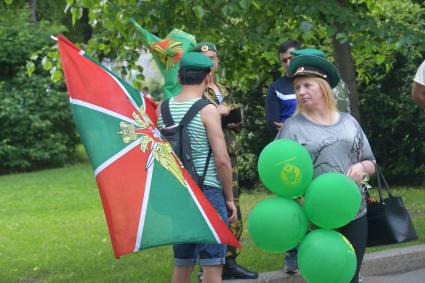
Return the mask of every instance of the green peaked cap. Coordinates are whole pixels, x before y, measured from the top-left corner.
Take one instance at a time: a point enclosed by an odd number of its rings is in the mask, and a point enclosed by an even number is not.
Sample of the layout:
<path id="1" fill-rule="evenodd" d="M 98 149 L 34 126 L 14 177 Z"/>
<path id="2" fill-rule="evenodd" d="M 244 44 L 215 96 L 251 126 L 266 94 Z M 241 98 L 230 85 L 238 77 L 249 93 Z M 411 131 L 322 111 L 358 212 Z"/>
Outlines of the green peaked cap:
<path id="1" fill-rule="evenodd" d="M 201 52 L 212 51 L 217 52 L 217 49 L 214 43 L 205 41 L 197 44 L 191 49 L 191 52 Z"/>
<path id="2" fill-rule="evenodd" d="M 292 54 L 290 55 L 297 56 L 304 55 L 317 56 L 325 58 L 325 53 L 322 51 L 318 49 L 310 48 L 306 48 L 304 49 L 294 50 L 290 52 Z"/>
<path id="3" fill-rule="evenodd" d="M 309 48 L 305 49 L 295 50 L 290 52 L 294 57 L 292 58 L 288 67 L 288 72 L 291 77 L 308 76 L 319 77 L 325 79 L 329 84 L 333 88 L 337 86 L 340 80 L 339 72 L 333 64 L 325 58 L 325 53 L 320 50 L 316 49 Z"/>
<path id="4" fill-rule="evenodd" d="M 189 52 L 185 54 L 184 54 L 180 62 L 180 64 L 181 68 L 188 69 L 208 69 L 212 67 L 213 65 L 213 61 L 209 58 L 201 53 L 197 52 Z"/>

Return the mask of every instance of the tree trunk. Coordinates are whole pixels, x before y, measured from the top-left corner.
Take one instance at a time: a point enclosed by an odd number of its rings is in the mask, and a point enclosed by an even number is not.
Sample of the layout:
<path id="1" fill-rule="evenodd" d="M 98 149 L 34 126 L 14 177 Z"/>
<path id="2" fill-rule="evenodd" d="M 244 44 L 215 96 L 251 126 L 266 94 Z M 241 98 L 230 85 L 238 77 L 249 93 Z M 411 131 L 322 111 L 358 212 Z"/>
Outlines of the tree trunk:
<path id="1" fill-rule="evenodd" d="M 36 22 L 37 21 L 36 14 L 36 8 L 37 0 L 28 0 L 31 12 L 30 19 L 32 22 Z"/>
<path id="2" fill-rule="evenodd" d="M 361 119 L 359 109 L 359 97 L 357 88 L 356 83 L 356 77 L 354 64 L 353 59 L 351 52 L 351 47 L 349 41 L 347 41 L 344 43 L 340 43 L 336 38 L 336 34 L 344 31 L 344 27 L 340 24 L 336 24 L 337 29 L 337 33 L 332 37 L 333 51 L 334 56 L 335 60 L 335 64 L 339 71 L 343 81 L 348 85 L 349 93 L 350 107 L 351 113 L 357 120 L 360 124 Z"/>
<path id="3" fill-rule="evenodd" d="M 92 36 L 92 29 L 89 23 L 89 10 L 85 8 L 84 10 L 83 8 L 83 12 L 82 16 L 80 20 L 80 24 L 82 25 L 83 33 L 83 42 L 86 43 L 89 41 Z"/>

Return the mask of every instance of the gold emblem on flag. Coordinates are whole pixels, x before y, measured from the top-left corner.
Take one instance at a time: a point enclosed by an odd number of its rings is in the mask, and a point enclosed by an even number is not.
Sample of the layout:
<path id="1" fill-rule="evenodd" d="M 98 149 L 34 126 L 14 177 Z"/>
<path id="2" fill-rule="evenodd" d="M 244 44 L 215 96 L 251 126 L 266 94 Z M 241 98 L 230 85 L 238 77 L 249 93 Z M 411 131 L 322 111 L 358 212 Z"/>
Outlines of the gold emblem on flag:
<path id="1" fill-rule="evenodd" d="M 141 136 L 140 145 L 140 149 L 144 152 L 150 151 L 150 153 L 146 165 L 146 169 L 153 165 L 153 159 L 157 160 L 165 169 L 175 176 L 180 183 L 186 188 L 185 180 L 182 171 L 183 166 L 173 151 L 169 143 L 163 140 L 158 130 L 153 125 L 149 117 L 140 106 L 139 113 L 133 112 L 132 115 L 139 128 L 136 128 L 135 125 L 122 121 L 120 123 L 121 131 L 117 132 L 122 136 L 123 143 L 130 143 L 138 139 L 138 136 Z"/>

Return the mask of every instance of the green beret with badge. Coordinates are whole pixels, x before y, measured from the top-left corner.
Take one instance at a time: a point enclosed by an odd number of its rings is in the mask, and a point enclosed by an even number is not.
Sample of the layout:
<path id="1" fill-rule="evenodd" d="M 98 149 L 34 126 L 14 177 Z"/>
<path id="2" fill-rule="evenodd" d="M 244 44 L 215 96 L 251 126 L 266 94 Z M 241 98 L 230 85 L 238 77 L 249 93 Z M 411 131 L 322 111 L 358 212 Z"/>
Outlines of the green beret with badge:
<path id="1" fill-rule="evenodd" d="M 207 69 L 211 68 L 214 64 L 212 60 L 208 57 L 198 52 L 189 52 L 185 54 L 184 54 L 180 62 L 180 67 L 183 69 L 191 69 L 196 70 Z"/>
<path id="2" fill-rule="evenodd" d="M 206 41 L 198 43 L 191 49 L 191 52 L 203 52 L 212 51 L 217 52 L 217 49 L 214 43 Z"/>
<path id="3" fill-rule="evenodd" d="M 340 76 L 338 71 L 334 65 L 329 61 L 325 58 L 325 54 L 321 50 L 309 48 L 303 49 L 291 51 L 292 58 L 288 67 L 288 71 L 289 75 L 293 78 L 304 76 L 305 77 L 318 77 L 326 80 L 329 84 L 332 89 L 337 86 L 340 80 Z"/>

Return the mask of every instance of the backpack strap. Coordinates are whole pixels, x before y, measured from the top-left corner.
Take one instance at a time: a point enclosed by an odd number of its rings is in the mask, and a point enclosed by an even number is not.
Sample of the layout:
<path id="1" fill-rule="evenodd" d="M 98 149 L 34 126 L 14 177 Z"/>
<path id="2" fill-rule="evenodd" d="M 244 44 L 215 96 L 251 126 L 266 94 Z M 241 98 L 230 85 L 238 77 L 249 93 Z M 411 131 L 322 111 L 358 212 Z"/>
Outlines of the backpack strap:
<path id="1" fill-rule="evenodd" d="M 211 104 L 211 102 L 204 98 L 202 98 L 195 102 L 191 107 L 186 113 L 184 117 L 182 119 L 180 123 L 180 125 L 185 126 L 187 126 L 189 123 L 199 111 L 209 104 Z M 203 184 L 205 179 L 209 164 L 212 153 L 211 147 L 210 146 L 208 155 L 206 161 L 202 177 L 200 177 L 198 186 L 199 186 L 202 191 Z"/>
<path id="2" fill-rule="evenodd" d="M 209 150 L 205 165 L 204 169 L 203 174 L 199 179 L 199 183 L 198 185 L 201 190 L 202 190 L 203 184 L 205 179 L 209 164 L 212 153 L 212 150 L 210 146 Z"/>
<path id="3" fill-rule="evenodd" d="M 170 126 L 175 124 L 175 123 L 172 117 L 169 106 L 169 99 L 164 101 L 161 104 L 161 116 L 163 120 L 165 126 Z"/>
<path id="4" fill-rule="evenodd" d="M 206 99 L 202 98 L 195 102 L 186 113 L 179 124 L 183 126 L 185 126 L 189 124 L 189 123 L 200 110 L 209 104 L 211 104 L 211 102 Z"/>

